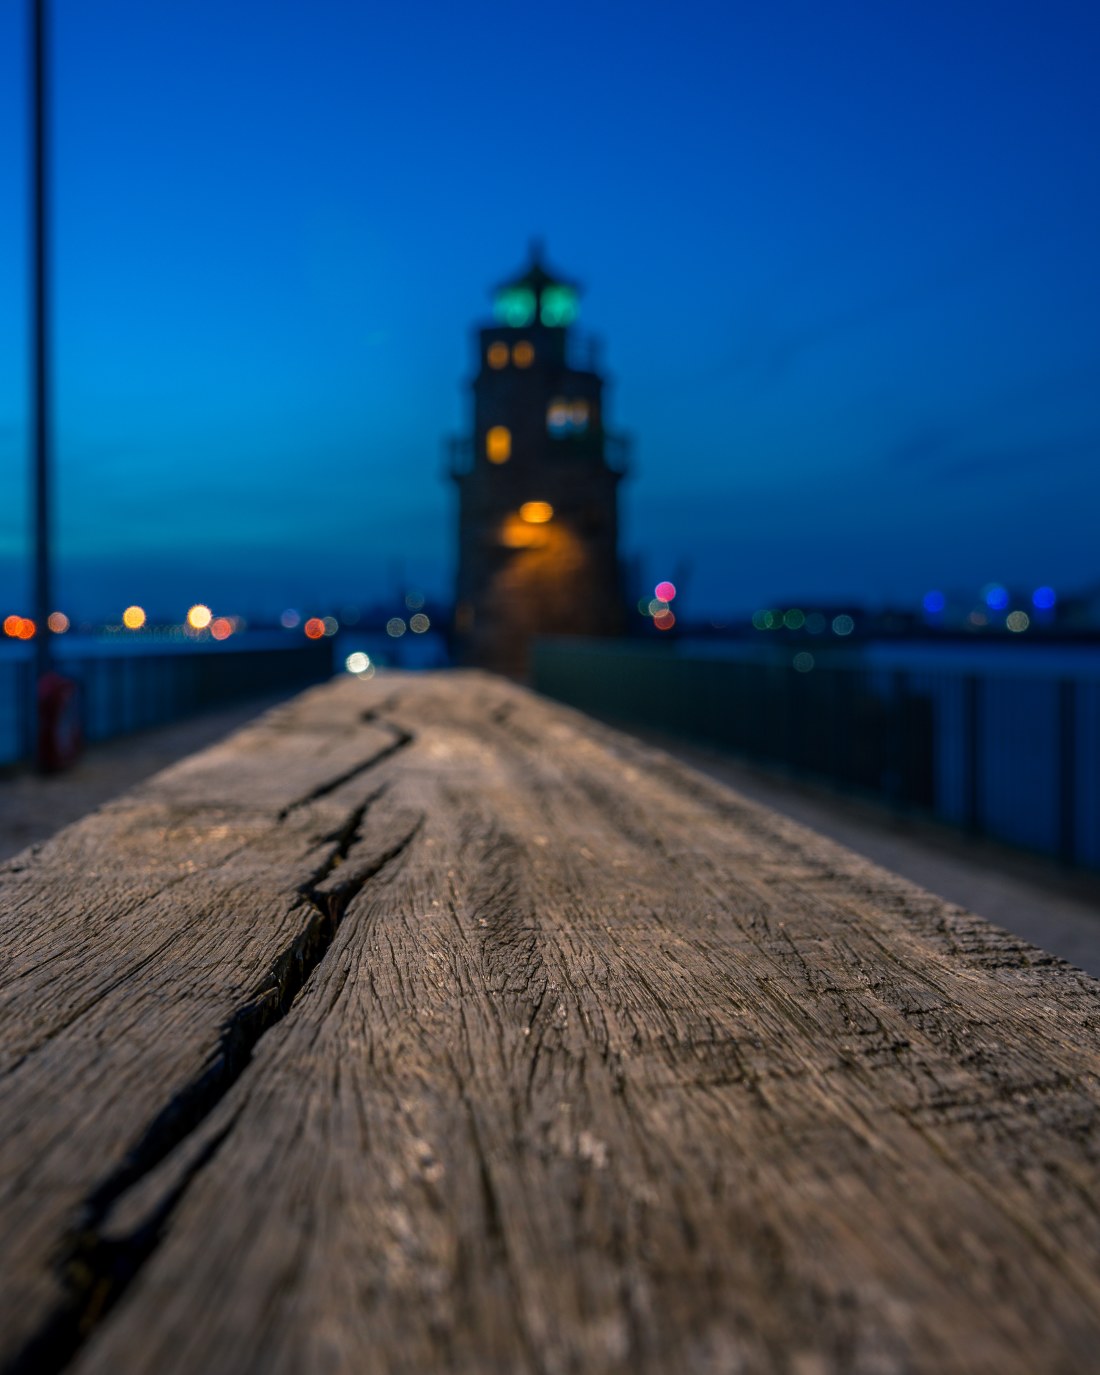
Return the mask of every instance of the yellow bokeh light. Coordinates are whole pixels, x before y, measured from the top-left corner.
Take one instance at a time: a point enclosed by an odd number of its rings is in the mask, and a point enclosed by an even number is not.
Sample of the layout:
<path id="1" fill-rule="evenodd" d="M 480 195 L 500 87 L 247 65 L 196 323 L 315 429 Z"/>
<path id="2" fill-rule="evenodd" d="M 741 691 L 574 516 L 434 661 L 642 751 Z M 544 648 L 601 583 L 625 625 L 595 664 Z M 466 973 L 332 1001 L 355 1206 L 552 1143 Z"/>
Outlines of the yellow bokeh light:
<path id="1" fill-rule="evenodd" d="M 506 426 L 494 426 L 489 429 L 486 436 L 486 455 L 489 461 L 496 464 L 503 464 L 511 458 L 511 432 Z"/>
<path id="2" fill-rule="evenodd" d="M 137 605 L 131 605 L 126 608 L 122 616 L 123 623 L 128 629 L 135 630 L 142 628 L 146 621 L 146 614 L 143 608 Z"/>
<path id="3" fill-rule="evenodd" d="M 498 341 L 490 345 L 487 351 L 487 361 L 491 369 L 498 370 L 504 368 L 507 364 L 509 356 L 509 350 L 507 344 Z"/>
<path id="4" fill-rule="evenodd" d="M 534 349 L 531 343 L 527 341 L 520 341 L 515 345 L 512 355 L 513 361 L 516 367 L 523 368 L 529 367 L 534 360 Z"/>
<path id="5" fill-rule="evenodd" d="M 554 515 L 553 507 L 546 501 L 530 501 L 521 505 L 519 513 L 522 520 L 530 524 L 542 524 L 550 521 Z"/>
<path id="6" fill-rule="evenodd" d="M 210 608 L 203 604 L 195 604 L 189 610 L 186 617 L 188 625 L 192 628 L 199 630 L 207 628 L 213 618 Z"/>

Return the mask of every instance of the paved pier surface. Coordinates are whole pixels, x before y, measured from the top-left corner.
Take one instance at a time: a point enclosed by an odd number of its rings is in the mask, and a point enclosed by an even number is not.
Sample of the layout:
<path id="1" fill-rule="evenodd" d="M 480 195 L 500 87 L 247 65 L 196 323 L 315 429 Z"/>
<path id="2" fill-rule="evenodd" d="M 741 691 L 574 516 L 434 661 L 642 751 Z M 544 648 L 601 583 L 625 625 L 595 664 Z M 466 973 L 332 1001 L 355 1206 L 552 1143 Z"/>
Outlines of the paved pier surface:
<path id="1" fill-rule="evenodd" d="M 680 1373 L 1078 1372 L 1092 1367 L 1100 1340 L 1100 982 L 630 738 L 486 675 L 456 673 L 337 681 L 309 692 L 208 751 L 190 757 L 0 869 L 0 1365 L 40 1375 L 267 1375 L 271 1372 Z"/>

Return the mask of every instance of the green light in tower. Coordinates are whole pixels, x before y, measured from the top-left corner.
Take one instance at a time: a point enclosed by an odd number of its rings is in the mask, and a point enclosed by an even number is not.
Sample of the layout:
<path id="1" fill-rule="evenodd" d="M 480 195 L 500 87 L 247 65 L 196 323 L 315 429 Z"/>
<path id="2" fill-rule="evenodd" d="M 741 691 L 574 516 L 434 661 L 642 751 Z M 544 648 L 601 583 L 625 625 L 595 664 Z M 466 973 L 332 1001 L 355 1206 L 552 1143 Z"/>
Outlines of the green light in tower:
<path id="1" fill-rule="evenodd" d="M 541 297 L 541 321 L 544 326 L 567 326 L 575 320 L 577 313 L 577 298 L 574 289 L 564 285 L 548 285 L 543 289 Z"/>
<path id="2" fill-rule="evenodd" d="M 499 322 L 512 327 L 521 328 L 531 324 L 535 317 L 535 294 L 529 287 L 506 287 L 497 294 L 494 301 L 494 312 Z"/>

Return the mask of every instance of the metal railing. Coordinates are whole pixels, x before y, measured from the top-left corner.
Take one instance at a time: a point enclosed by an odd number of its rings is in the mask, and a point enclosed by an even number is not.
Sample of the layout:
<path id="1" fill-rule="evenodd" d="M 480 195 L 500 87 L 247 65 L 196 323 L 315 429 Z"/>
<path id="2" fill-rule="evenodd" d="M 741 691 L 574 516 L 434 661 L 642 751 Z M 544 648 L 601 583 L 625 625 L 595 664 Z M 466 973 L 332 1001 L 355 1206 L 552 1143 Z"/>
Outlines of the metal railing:
<path id="1" fill-rule="evenodd" d="M 621 644 L 546 639 L 535 644 L 532 659 L 533 686 L 546 695 L 621 724 L 647 727 L 724 748 L 764 763 L 777 764 L 995 839 L 1059 858 L 1062 862 L 1100 870 L 1100 678 L 959 669 L 828 664 L 800 673 L 792 664 L 689 657 L 668 650 Z"/>
<path id="2" fill-rule="evenodd" d="M 136 646 L 128 653 L 128 647 L 90 643 L 59 651 L 57 669 L 80 684 L 84 739 L 93 742 L 176 720 L 203 710 L 269 694 L 300 689 L 330 677 L 333 670 L 332 640 L 302 641 L 287 645 L 270 642 L 276 638 L 257 635 L 251 644 L 228 645 Z M 30 653 L 12 648 L 0 660 L 0 763 L 9 764 L 34 757 L 29 706 L 34 667 Z"/>

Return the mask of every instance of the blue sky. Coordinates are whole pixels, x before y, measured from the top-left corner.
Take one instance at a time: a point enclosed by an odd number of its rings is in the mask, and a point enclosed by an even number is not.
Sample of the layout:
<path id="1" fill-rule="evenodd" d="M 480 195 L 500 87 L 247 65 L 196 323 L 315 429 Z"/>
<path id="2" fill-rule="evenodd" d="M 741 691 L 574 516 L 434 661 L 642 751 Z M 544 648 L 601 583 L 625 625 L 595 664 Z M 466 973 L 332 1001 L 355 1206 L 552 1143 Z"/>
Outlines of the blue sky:
<path id="1" fill-rule="evenodd" d="M 523 261 L 530 236 L 543 235 L 552 262 L 586 284 L 581 323 L 605 339 L 615 425 L 635 436 L 637 476 L 623 489 L 624 547 L 653 579 L 686 564 L 693 608 L 715 613 L 788 598 L 915 602 L 929 586 L 1084 585 L 1100 579 L 1095 520 L 1100 494 L 1100 82 L 1100 11 L 1085 3 L 735 3 L 374 6 L 352 1 L 55 0 L 58 599 L 80 615 L 109 614 L 131 599 L 172 614 L 194 599 L 253 612 L 320 600 L 371 602 L 396 577 L 447 594 L 453 557 L 453 496 L 442 479 L 442 438 L 466 424 L 471 326 L 488 310 L 487 289 Z M 26 453 L 23 4 L 0 5 L 0 343 L 0 460 L 8 477 L 0 513 L 0 589 L 13 610 L 25 605 Z"/>

